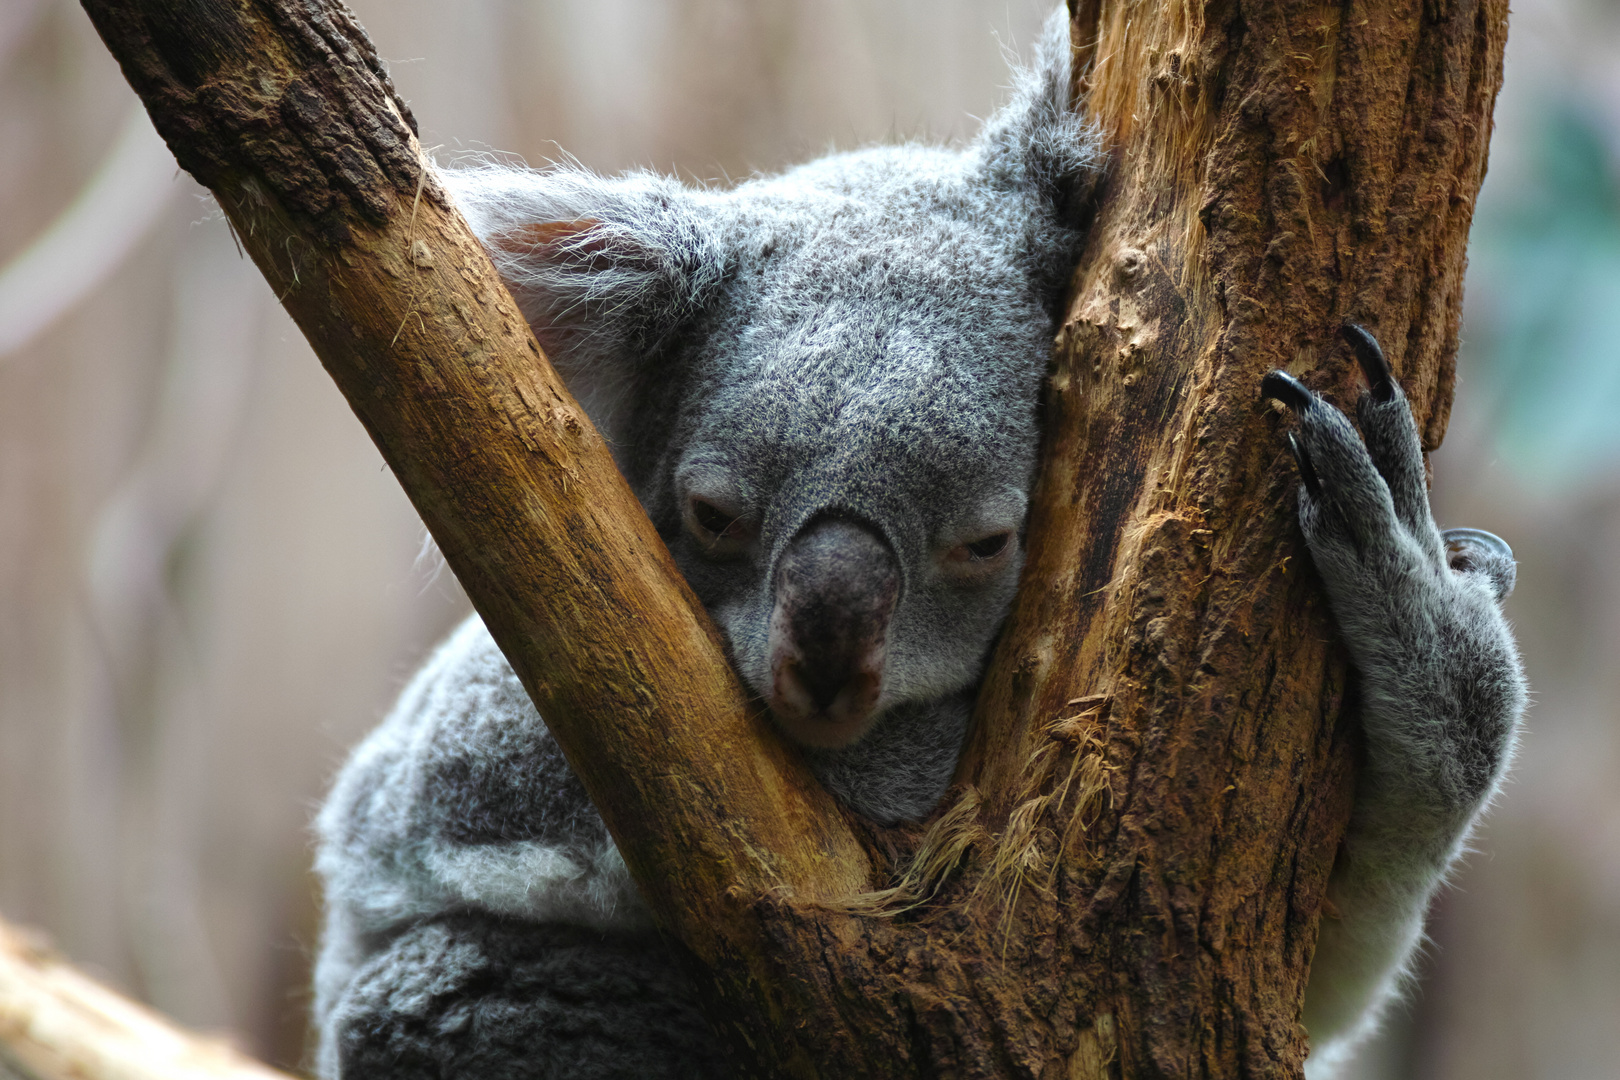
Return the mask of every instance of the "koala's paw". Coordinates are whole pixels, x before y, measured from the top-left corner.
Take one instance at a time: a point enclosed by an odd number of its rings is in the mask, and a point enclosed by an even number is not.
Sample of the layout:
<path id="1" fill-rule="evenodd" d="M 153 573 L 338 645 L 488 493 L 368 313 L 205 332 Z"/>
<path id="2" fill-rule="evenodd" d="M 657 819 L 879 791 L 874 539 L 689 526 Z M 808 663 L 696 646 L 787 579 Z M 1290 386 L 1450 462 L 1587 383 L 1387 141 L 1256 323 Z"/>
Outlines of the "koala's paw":
<path id="1" fill-rule="evenodd" d="M 1336 621 L 1363 679 L 1365 725 L 1381 770 L 1403 773 L 1402 787 L 1424 787 L 1448 807 L 1472 804 L 1491 786 L 1504 761 L 1524 693 L 1516 650 L 1500 611 L 1500 601 L 1514 586 L 1514 560 L 1506 542 L 1478 529 L 1439 530 L 1431 517 L 1420 438 L 1407 403 L 1375 339 L 1358 326 L 1344 327 L 1368 383 L 1357 404 L 1361 435 L 1342 413 L 1282 371 L 1272 371 L 1262 381 L 1262 393 L 1287 405 L 1298 420 L 1289 440 L 1300 471 L 1299 520 Z"/>
<path id="2" fill-rule="evenodd" d="M 1362 433 L 1358 435 L 1346 416 L 1286 373 L 1274 370 L 1262 380 L 1262 395 L 1285 403 L 1298 418 L 1298 429 L 1287 436 L 1301 475 L 1299 514 L 1305 537 L 1336 606 L 1355 607 L 1353 592 L 1421 584 L 1410 577 L 1416 573 L 1441 584 L 1458 576 L 1482 587 L 1497 601 L 1514 587 L 1514 563 L 1511 549 L 1500 538 L 1478 529 L 1439 530 L 1431 517 L 1420 439 L 1408 405 L 1375 338 L 1362 328 L 1348 323 L 1343 330 L 1369 383 L 1356 405 Z"/>

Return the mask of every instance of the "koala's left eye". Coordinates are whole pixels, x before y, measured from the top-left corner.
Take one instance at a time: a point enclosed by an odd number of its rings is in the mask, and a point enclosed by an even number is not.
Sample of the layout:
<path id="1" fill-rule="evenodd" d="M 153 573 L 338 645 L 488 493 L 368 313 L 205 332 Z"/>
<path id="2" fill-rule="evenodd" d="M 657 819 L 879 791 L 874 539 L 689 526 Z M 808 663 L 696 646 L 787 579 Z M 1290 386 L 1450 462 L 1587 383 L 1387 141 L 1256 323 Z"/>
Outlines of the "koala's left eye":
<path id="1" fill-rule="evenodd" d="M 997 561 L 1012 548 L 1015 534 L 1011 531 L 1003 531 L 969 542 L 958 545 L 947 553 L 945 558 L 948 563 L 956 564 L 965 570 Z"/>
<path id="2" fill-rule="evenodd" d="M 693 516 L 700 526 L 706 531 L 718 537 L 737 537 L 742 535 L 742 523 L 740 518 L 725 512 L 705 500 L 692 499 Z"/>
<path id="3" fill-rule="evenodd" d="M 1002 553 L 1006 549 L 1011 537 L 1011 532 L 1003 532 L 965 545 L 971 559 L 978 561 L 982 561 L 994 558 Z"/>

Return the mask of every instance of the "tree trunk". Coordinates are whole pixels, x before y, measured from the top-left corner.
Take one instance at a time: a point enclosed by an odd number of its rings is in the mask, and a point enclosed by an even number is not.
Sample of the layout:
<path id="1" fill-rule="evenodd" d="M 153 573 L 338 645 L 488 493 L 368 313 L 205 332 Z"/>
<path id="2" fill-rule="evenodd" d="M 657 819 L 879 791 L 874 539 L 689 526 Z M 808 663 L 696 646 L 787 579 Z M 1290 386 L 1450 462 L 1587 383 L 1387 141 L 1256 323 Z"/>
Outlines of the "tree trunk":
<path id="1" fill-rule="evenodd" d="M 685 947 L 718 1021 L 752 1072 L 807 1077 L 1297 1076 L 1305 1050 L 1298 1014 L 1327 874 L 1349 807 L 1354 728 L 1341 721 L 1347 674 L 1292 517 L 1294 477 L 1275 412 L 1257 399 L 1261 373 L 1283 366 L 1342 403 L 1356 385 L 1336 332 L 1351 317 L 1383 339 L 1432 449 L 1449 410 L 1467 228 L 1481 178 L 1505 35 L 1505 0 L 1324 7 L 1304 3 L 1080 0 L 1073 13 L 1083 106 L 1109 138 L 1114 163 L 1059 339 L 1024 584 L 982 698 L 956 801 L 925 830 L 876 830 L 842 814 L 749 707 L 709 625 L 583 414 L 549 368 L 481 251 L 422 159 L 409 118 L 353 16 L 330 0 L 83 0 L 180 163 L 214 191 L 237 233 L 373 436 L 596 801 L 661 925 Z"/>

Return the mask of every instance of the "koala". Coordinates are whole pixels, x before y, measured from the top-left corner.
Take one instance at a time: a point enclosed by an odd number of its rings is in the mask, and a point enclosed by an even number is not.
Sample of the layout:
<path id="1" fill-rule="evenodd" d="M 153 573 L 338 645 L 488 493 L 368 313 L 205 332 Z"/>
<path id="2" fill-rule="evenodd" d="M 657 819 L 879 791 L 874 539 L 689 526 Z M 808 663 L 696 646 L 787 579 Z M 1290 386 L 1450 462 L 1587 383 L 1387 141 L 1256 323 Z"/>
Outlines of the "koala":
<path id="1" fill-rule="evenodd" d="M 1072 107 L 1067 17 L 1060 8 L 1000 110 L 965 147 L 887 146 L 832 156 L 725 190 L 694 189 L 646 172 L 605 179 L 570 165 L 535 171 L 488 164 L 448 171 L 444 178 L 551 359 L 592 418 L 693 590 L 722 631 L 732 664 L 824 786 L 850 810 L 883 825 L 927 817 L 950 785 L 978 684 L 1018 583 L 1037 447 L 1039 395 L 1071 270 L 1079 258 L 1104 157 Z M 316 823 L 326 919 L 315 975 L 316 1071 L 327 1080 L 705 1078 L 727 1075 L 726 1061 L 669 946 L 658 936 L 611 837 L 498 648 L 474 615 L 432 655 L 381 725 L 352 753 Z M 1495 601 L 1512 579 L 1511 555 L 1480 533 L 1454 537 L 1450 564 L 1427 511 L 1415 431 L 1387 367 L 1363 413 L 1365 448 L 1342 415 L 1281 375 L 1265 384 L 1298 413 L 1302 524 L 1365 682 L 1372 768 L 1332 894 L 1343 918 L 1324 931 L 1306 1016 L 1319 1047 L 1351 1042 L 1390 991 L 1421 928 L 1424 907 L 1506 760 L 1523 680 Z"/>

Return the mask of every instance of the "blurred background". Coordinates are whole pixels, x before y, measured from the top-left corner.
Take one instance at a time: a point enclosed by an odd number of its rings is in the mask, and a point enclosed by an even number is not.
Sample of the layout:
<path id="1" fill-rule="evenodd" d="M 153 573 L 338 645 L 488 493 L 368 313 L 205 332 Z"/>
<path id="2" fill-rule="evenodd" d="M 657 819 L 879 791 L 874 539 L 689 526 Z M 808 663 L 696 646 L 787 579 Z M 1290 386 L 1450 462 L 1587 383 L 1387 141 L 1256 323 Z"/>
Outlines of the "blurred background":
<path id="1" fill-rule="evenodd" d="M 64 951 L 119 987 L 287 1068 L 304 1061 L 304 991 L 316 917 L 307 821 L 345 750 L 376 722 L 423 653 L 468 607 L 452 579 L 418 558 L 424 532 L 389 472 L 201 189 L 176 169 L 77 5 L 66 0 L 0 0 L 0 455 L 0 914 L 47 930 Z M 1358 1078 L 1610 1078 L 1620 1073 L 1620 347 L 1620 5 L 1613 0 L 1518 0 L 1489 171 L 1474 230 L 1460 390 L 1445 446 L 1434 458 L 1440 523 L 1485 527 L 1510 538 L 1522 563 L 1511 606 L 1537 695 L 1515 776 L 1437 915 L 1420 987 L 1358 1064 Z M 599 171 L 644 166 L 720 182 L 875 140 L 963 137 L 999 101 L 1007 50 L 1028 46 L 1047 0 L 350 0 L 440 155 L 499 148 L 538 164 L 565 151 Z"/>

